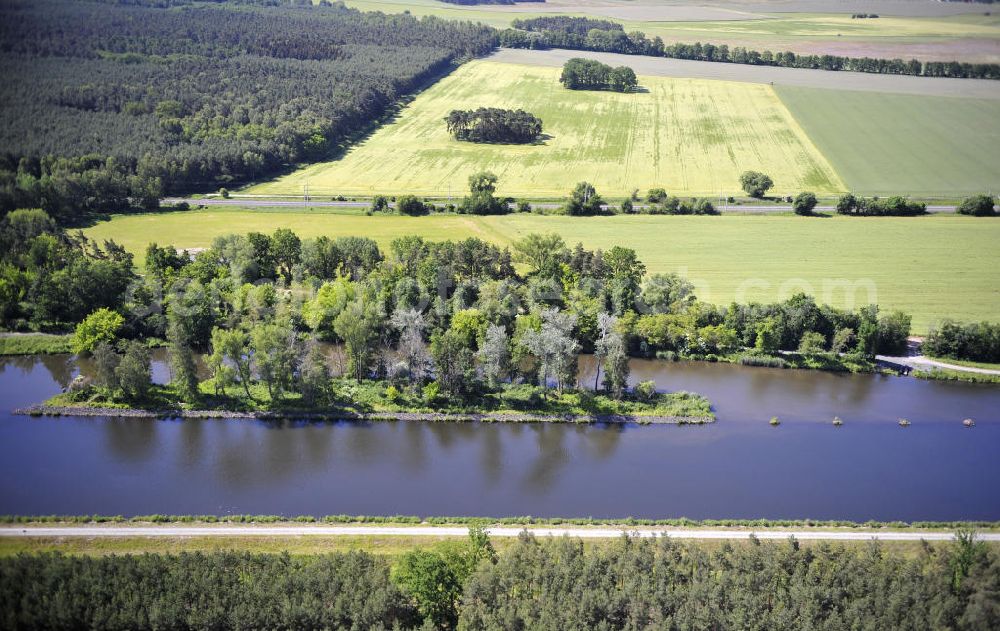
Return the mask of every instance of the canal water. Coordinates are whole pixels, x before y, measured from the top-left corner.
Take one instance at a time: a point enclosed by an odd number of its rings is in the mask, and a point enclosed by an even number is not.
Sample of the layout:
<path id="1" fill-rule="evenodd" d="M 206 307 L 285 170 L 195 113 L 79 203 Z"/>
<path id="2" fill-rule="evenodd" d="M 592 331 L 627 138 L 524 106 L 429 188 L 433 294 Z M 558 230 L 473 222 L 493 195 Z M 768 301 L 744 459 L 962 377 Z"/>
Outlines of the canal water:
<path id="1" fill-rule="evenodd" d="M 661 389 L 698 391 L 712 399 L 719 422 L 704 426 L 618 426 L 550 424 L 287 422 L 199 420 L 150 421 L 91 418 L 33 418 L 13 416 L 9 410 L 46 399 L 68 383 L 77 369 L 66 356 L 0 358 L 0 514 L 379 514 L 673 518 L 796 518 L 868 520 L 1000 520 L 1000 386 L 921 381 L 912 378 L 797 371 L 690 362 L 633 361 L 632 380 L 654 379 Z M 581 360 L 581 382 L 593 383 L 592 363 Z M 161 381 L 168 377 L 160 356 L 153 373 Z M 964 429 L 962 419 L 974 418 L 976 427 Z M 901 416 L 913 422 L 907 429 L 896 424 Z M 772 415 L 782 419 L 779 428 L 767 424 Z M 832 425 L 834 415 L 844 420 L 840 428 Z"/>

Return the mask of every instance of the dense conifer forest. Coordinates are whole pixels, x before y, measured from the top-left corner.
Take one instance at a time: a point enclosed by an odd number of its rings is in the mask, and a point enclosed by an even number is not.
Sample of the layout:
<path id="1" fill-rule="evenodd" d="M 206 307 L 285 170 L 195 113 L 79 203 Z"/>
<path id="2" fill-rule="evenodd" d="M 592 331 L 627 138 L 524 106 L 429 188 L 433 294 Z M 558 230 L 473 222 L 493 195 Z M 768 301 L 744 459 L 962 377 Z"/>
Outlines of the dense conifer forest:
<path id="1" fill-rule="evenodd" d="M 137 206 L 152 208 L 162 194 L 210 189 L 272 173 L 286 165 L 326 157 L 385 112 L 400 97 L 446 69 L 456 60 L 485 52 L 494 46 L 494 32 L 488 27 L 428 18 L 360 12 L 340 6 L 272 7 L 151 2 L 121 4 L 48 0 L 15 0 L 0 8 L 0 69 L 5 81 L 0 101 L 0 210 L 40 206 L 62 221 L 92 211 L 115 212 Z"/>
<path id="2" fill-rule="evenodd" d="M 795 542 L 721 544 L 716 548 L 664 539 L 623 539 L 586 548 L 580 539 L 537 539 L 527 533 L 499 555 L 483 531 L 472 528 L 467 542 L 451 541 L 406 552 L 392 561 L 362 551 L 307 557 L 226 552 L 171 555 L 126 555 L 95 558 L 43 554 L 0 559 L 0 626 L 6 629 L 67 628 L 138 629 L 406 629 L 471 630 L 766 629 L 771 631 L 813 629 L 929 629 L 984 630 L 997 628 L 1000 561 L 995 551 L 963 534 L 956 543 L 935 547 L 924 545 L 911 554 L 872 543 L 858 546 L 822 544 L 804 547 Z"/>

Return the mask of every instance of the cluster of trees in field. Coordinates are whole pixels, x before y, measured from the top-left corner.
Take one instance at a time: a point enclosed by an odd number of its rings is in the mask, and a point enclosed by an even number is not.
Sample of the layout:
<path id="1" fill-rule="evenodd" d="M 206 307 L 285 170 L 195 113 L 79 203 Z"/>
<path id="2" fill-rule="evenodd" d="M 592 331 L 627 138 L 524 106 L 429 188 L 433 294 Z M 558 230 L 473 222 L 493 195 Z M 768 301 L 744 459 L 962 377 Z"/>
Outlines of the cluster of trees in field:
<path id="1" fill-rule="evenodd" d="M 500 31 L 497 39 L 503 47 L 537 49 L 560 48 L 755 65 L 880 73 L 968 78 L 1000 79 L 1000 64 L 993 63 L 935 62 L 923 62 L 916 60 L 847 57 L 843 56 L 748 50 L 744 47 L 701 43 L 689 44 L 683 43 L 665 44 L 659 36 L 650 39 L 641 31 L 625 32 L 622 25 L 588 18 L 548 17 L 512 21 L 513 28 Z"/>
<path id="2" fill-rule="evenodd" d="M 397 238 L 384 253 L 372 239 L 356 237 L 301 239 L 290 230 L 218 237 L 209 248 L 193 254 L 151 244 L 146 251 L 144 276 L 133 275 L 130 256 L 110 242 L 102 248 L 66 234 L 38 210 L 10 213 L 0 226 L 5 249 L 0 287 L 4 328 L 76 325 L 75 350 L 94 354 L 98 370 L 96 385 L 135 401 L 149 394 L 149 340 L 167 341 L 175 389 L 182 399 L 194 402 L 202 396 L 196 356 L 204 353 L 214 395 L 245 397 L 244 403 L 279 402 L 291 394 L 310 405 L 321 405 L 331 397 L 331 365 L 318 342 L 340 342 L 344 354 L 342 372 L 359 382 L 377 379 L 431 406 L 441 396 L 472 399 L 524 384 L 529 395 L 544 397 L 551 383 L 559 395 L 576 387 L 578 353 L 596 353 L 603 379 L 593 386 L 615 401 L 627 395 L 628 356 L 666 352 L 695 357 L 738 354 L 769 355 L 786 349 L 807 354 L 846 353 L 860 357 L 896 352 L 905 344 L 911 318 L 899 312 L 880 314 L 874 304 L 851 312 L 820 305 L 800 294 L 783 303 L 716 306 L 697 301 L 690 283 L 674 274 L 650 274 L 631 248 L 616 246 L 606 251 L 567 246 L 558 235 L 529 234 L 507 250 L 475 238 L 431 243 L 418 237 Z M 653 393 L 632 393 L 649 399 Z"/>
<path id="3" fill-rule="evenodd" d="M 43 0 L 3 4 L 0 14 L 0 70 L 6 83 L 0 110 L 0 211 L 39 206 L 58 219 L 71 220 L 90 212 L 116 212 L 132 207 L 154 208 L 163 194 L 216 189 L 229 183 L 258 178 L 288 165 L 329 156 L 391 107 L 403 95 L 451 66 L 454 60 L 488 52 L 495 44 L 495 31 L 486 26 L 409 16 L 359 12 L 342 6 L 262 7 L 210 4 L 163 9 L 160 3 L 124 4 Z"/>
<path id="4" fill-rule="evenodd" d="M 933 328 L 925 340 L 922 347 L 924 352 L 932 356 L 993 363 L 1000 362 L 1000 324 L 985 322 L 965 324 L 951 320 L 945 320 Z"/>
<path id="5" fill-rule="evenodd" d="M 775 630 L 872 628 L 885 629 L 945 628 L 966 631 L 994 630 L 1000 623 L 1000 555 L 964 530 L 953 543 L 936 546 L 923 543 L 912 554 L 873 542 L 860 546 L 823 543 L 801 547 L 797 541 L 728 543 L 714 547 L 662 538 L 629 538 L 588 546 L 577 538 L 539 539 L 526 532 L 500 554 L 482 529 L 471 527 L 468 541 L 451 541 L 413 549 L 394 559 L 359 551 L 305 557 L 229 552 L 74 557 L 51 553 L 0 558 L 0 623 L 6 628 L 208 629 L 229 628 L 318 629 L 425 629 L 479 631 L 522 629 L 758 628 Z"/>
<path id="6" fill-rule="evenodd" d="M 638 82 L 634 71 L 627 66 L 613 67 L 595 60 L 591 60 L 580 58 L 574 58 L 569 60 L 564 64 L 560 78 L 560 82 L 567 88 L 572 89 L 595 90 L 610 90 L 620 92 L 630 92 L 637 88 Z"/>
<path id="7" fill-rule="evenodd" d="M 852 19 L 876 19 L 880 17 L 878 14 L 868 13 L 855 13 L 851 15 Z"/>
<path id="8" fill-rule="evenodd" d="M 473 142 L 527 144 L 537 141 L 542 132 L 542 121 L 532 114 L 521 109 L 481 108 L 474 110 L 452 110 L 445 119 L 448 131 L 457 139 Z"/>
<path id="9" fill-rule="evenodd" d="M 623 27 L 618 23 L 608 20 L 584 17 L 554 16 L 544 16 L 524 19 L 514 19 L 511 24 L 512 28 L 518 30 L 539 32 L 554 31 L 566 33 L 583 37 L 587 35 L 591 30 L 599 30 L 610 31 L 615 30 L 622 31 Z"/>
<path id="10" fill-rule="evenodd" d="M 883 199 L 876 197 L 870 198 L 858 197 L 848 192 L 839 198 L 836 207 L 836 212 L 843 215 L 866 216 L 914 216 L 926 214 L 926 204 L 909 200 L 900 196 L 894 196 Z"/>

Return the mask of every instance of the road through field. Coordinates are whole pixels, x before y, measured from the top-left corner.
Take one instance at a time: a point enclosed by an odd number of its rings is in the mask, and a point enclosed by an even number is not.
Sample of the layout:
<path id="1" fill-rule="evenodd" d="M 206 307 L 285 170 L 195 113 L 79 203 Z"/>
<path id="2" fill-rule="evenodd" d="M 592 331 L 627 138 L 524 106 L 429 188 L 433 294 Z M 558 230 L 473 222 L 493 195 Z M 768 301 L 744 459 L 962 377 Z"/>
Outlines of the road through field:
<path id="1" fill-rule="evenodd" d="M 338 201 L 281 199 L 281 200 L 246 197 L 227 199 L 168 198 L 163 200 L 164 205 L 175 205 L 182 202 L 194 207 L 201 205 L 208 206 L 241 207 L 254 208 L 285 207 L 301 209 L 306 208 L 367 208 L 371 205 L 370 201 Z M 791 205 L 736 205 L 718 204 L 717 209 L 725 213 L 783 213 L 792 212 Z M 927 213 L 955 213 L 956 207 L 952 205 L 927 205 Z M 539 202 L 531 205 L 538 208 L 557 209 L 565 204 L 554 202 Z M 814 212 L 834 212 L 836 207 L 828 205 L 819 205 L 814 208 Z M 647 206 L 643 204 L 636 204 L 635 208 L 643 209 Z M 390 202 L 390 207 L 395 207 L 394 203 Z"/>
<path id="2" fill-rule="evenodd" d="M 158 526 L 68 526 L 64 527 L 36 526 L 0 527 L 0 537 L 117 537 L 187 537 L 364 536 L 447 537 L 465 537 L 468 533 L 467 527 L 430 526 L 269 526 L 255 525 L 235 526 L 208 526 L 162 525 Z M 516 537 L 526 530 L 539 537 L 557 537 L 568 536 L 591 539 L 603 539 L 616 538 L 626 533 L 641 537 L 668 537 L 676 539 L 707 540 L 745 540 L 753 536 L 759 539 L 784 540 L 793 537 L 799 540 L 834 541 L 951 541 L 954 537 L 953 533 L 942 531 L 766 530 L 730 530 L 631 528 L 625 526 L 596 528 L 586 527 L 491 527 L 486 529 L 491 537 Z M 1000 533 L 987 533 L 977 535 L 983 541 L 1000 542 Z"/>
<path id="3" fill-rule="evenodd" d="M 922 95 L 963 97 L 1000 100 L 1000 81 L 991 80 L 926 77 L 790 68 L 685 60 L 656 57 L 558 49 L 547 50 L 501 49 L 485 59 L 499 62 L 560 68 L 569 58 L 580 57 L 595 59 L 614 66 L 628 65 L 639 75 L 732 81 L 790 86 Z"/>

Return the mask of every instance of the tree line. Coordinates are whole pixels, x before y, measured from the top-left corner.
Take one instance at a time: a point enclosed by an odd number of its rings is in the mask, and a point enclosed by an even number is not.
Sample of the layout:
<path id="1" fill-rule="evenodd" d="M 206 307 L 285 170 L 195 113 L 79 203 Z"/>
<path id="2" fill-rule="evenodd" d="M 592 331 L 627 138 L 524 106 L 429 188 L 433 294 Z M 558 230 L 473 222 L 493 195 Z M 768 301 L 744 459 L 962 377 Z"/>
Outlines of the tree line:
<path id="1" fill-rule="evenodd" d="M 539 49 L 559 48 L 742 64 L 888 74 L 897 74 L 965 78 L 1000 79 L 1000 63 L 970 63 L 953 61 L 923 62 L 916 60 L 850 57 L 824 54 L 798 54 L 791 52 L 758 51 L 739 46 L 731 47 L 725 44 L 700 43 L 690 44 L 683 43 L 665 44 L 659 36 L 650 39 L 640 31 L 626 33 L 621 25 L 613 23 L 593 24 L 602 21 L 586 18 L 554 17 L 514 20 L 511 29 L 500 30 L 498 40 L 503 47 Z"/>
<path id="2" fill-rule="evenodd" d="M 542 121 L 532 114 L 523 110 L 510 110 L 498 108 L 481 108 L 474 110 L 452 110 L 445 119 L 448 131 L 457 139 L 474 142 L 527 144 L 537 141 L 542 132 Z"/>
<path id="3" fill-rule="evenodd" d="M 301 557 L 233 552 L 90 556 L 67 556 L 55 553 L 0 558 L 0 623 L 4 628 L 205 629 L 232 628 L 308 629 L 426 629 L 476 631 L 671 628 L 767 629 L 778 630 L 871 628 L 886 629 L 946 628 L 961 631 L 983 631 L 1000 627 L 1000 556 L 968 531 L 958 531 L 955 542 L 934 546 L 924 543 L 909 553 L 873 542 L 858 546 L 824 543 L 802 546 L 797 541 L 726 543 L 713 547 L 665 538 L 630 538 L 586 546 L 579 538 L 539 539 L 526 532 L 499 554 L 483 529 L 472 527 L 467 541 L 455 540 L 412 549 L 394 558 L 357 551 Z"/>
<path id="4" fill-rule="evenodd" d="M 560 82 L 567 88 L 572 89 L 595 90 L 608 90 L 620 92 L 629 92 L 634 90 L 638 84 L 636 76 L 633 70 L 627 66 L 613 67 L 595 60 L 579 58 L 574 58 L 569 60 L 564 64 L 560 78 Z"/>
<path id="5" fill-rule="evenodd" d="M 317 160 L 339 150 L 407 93 L 451 67 L 455 60 L 484 53 L 495 45 L 495 32 L 489 27 L 429 18 L 361 12 L 342 6 L 266 7 L 211 3 L 165 9 L 158 3 L 126 4 L 43 0 L 5 3 L 0 11 L 0 70 L 5 78 L 5 97 L 0 107 L 0 211 L 39 206 L 63 222 L 94 212 L 121 212 L 132 207 L 155 208 L 161 195 L 206 190 L 257 178 L 297 163 Z"/>

